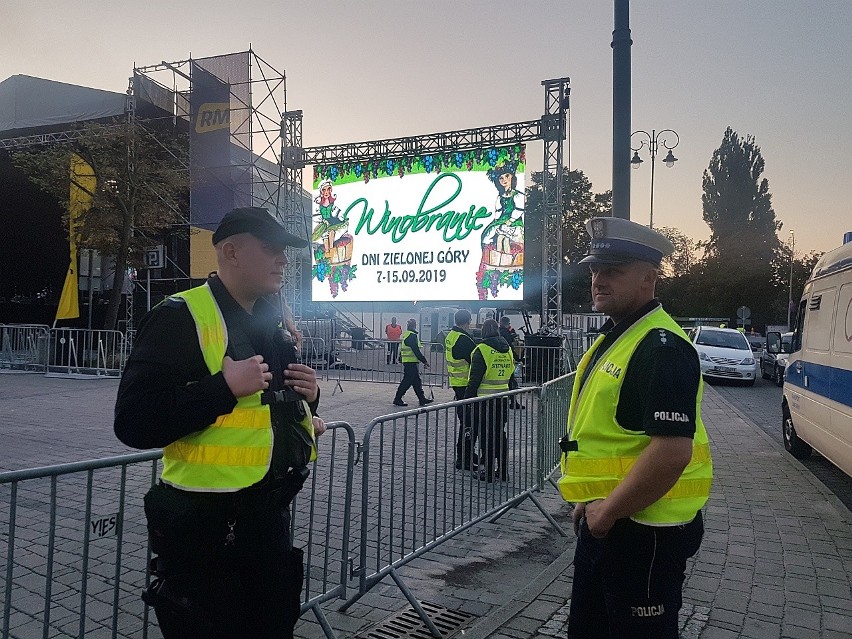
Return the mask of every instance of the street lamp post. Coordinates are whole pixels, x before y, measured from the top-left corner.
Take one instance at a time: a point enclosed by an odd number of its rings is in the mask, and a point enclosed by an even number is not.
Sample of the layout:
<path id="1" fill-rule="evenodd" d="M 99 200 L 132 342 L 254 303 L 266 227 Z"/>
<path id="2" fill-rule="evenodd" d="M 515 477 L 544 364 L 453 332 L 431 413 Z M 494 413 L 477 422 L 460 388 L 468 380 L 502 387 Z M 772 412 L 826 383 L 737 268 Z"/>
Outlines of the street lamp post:
<path id="1" fill-rule="evenodd" d="M 652 129 L 650 134 L 643 130 L 635 131 L 631 136 L 631 148 L 634 152 L 630 163 L 634 169 L 638 169 L 643 161 L 639 155 L 639 151 L 646 146 L 650 152 L 651 164 L 650 213 L 650 220 L 649 227 L 653 228 L 654 187 L 655 165 L 655 160 L 660 144 L 669 151 L 663 161 L 670 169 L 678 159 L 673 155 L 672 150 L 679 144 L 679 136 L 674 130 L 665 129 L 658 132 Z M 635 147 L 632 143 L 634 136 L 638 136 L 639 144 Z"/>
<path id="2" fill-rule="evenodd" d="M 794 230 L 791 229 L 789 233 L 791 242 L 790 257 L 790 265 L 789 288 L 788 311 L 787 323 L 788 331 L 792 329 L 791 321 L 792 317 L 793 301 L 793 267 L 794 261 L 795 239 Z"/>

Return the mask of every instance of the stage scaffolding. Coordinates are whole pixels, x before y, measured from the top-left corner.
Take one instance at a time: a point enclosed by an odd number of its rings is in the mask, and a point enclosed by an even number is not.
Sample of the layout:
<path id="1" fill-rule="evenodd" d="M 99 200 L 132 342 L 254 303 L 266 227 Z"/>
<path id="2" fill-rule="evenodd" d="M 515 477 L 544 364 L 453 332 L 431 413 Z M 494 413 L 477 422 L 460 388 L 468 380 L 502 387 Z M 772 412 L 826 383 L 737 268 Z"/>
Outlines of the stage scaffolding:
<path id="1" fill-rule="evenodd" d="M 492 126 L 408 137 L 314 147 L 302 147 L 302 111 L 282 112 L 281 129 L 281 160 L 285 177 L 284 184 L 301 185 L 303 168 L 310 165 L 318 166 L 410 158 L 429 153 L 450 153 L 497 147 L 540 140 L 544 141 L 543 186 L 544 190 L 542 236 L 542 292 L 541 301 L 542 327 L 549 330 L 558 330 L 561 320 L 562 244 L 561 222 L 563 170 L 563 142 L 567 137 L 566 117 L 569 108 L 570 78 L 565 77 L 541 82 L 545 89 L 545 114 L 539 119 Z M 301 236 L 303 229 L 297 225 L 305 223 L 304 199 L 287 196 L 283 200 L 284 219 L 291 231 Z M 300 316 L 303 309 L 302 274 L 300 262 L 298 277 L 293 276 L 287 298 L 292 301 L 294 313 Z"/>
<path id="2" fill-rule="evenodd" d="M 283 216 L 282 199 L 292 198 L 291 209 L 296 209 L 295 202 L 309 195 L 301 188 L 301 181 L 286 183 L 287 175 L 282 168 L 279 139 L 281 132 L 279 114 L 287 108 L 286 76 L 250 49 L 243 52 L 157 64 L 135 68 L 129 91 L 142 104 L 152 104 L 176 120 L 180 119 L 192 126 L 193 93 L 199 80 L 205 78 L 227 88 L 228 120 L 222 126 L 228 129 L 228 157 L 222 160 L 225 164 L 202 175 L 203 169 L 195 165 L 190 167 L 192 179 L 220 182 L 219 186 L 231 191 L 234 206 L 256 206 L 266 208 L 288 226 L 293 224 Z M 191 226 L 213 230 L 218 219 L 199 223 L 192 217 L 182 221 L 188 233 Z M 301 273 L 301 263 L 308 256 L 295 253 L 289 257 L 295 271 L 292 279 L 298 280 Z M 186 281 L 178 289 L 188 288 L 197 276 L 190 268 L 190 273 L 182 272 Z M 305 236 L 305 224 L 297 235 Z M 199 207 L 191 204 L 194 216 Z M 233 183 L 226 180 L 235 176 Z"/>

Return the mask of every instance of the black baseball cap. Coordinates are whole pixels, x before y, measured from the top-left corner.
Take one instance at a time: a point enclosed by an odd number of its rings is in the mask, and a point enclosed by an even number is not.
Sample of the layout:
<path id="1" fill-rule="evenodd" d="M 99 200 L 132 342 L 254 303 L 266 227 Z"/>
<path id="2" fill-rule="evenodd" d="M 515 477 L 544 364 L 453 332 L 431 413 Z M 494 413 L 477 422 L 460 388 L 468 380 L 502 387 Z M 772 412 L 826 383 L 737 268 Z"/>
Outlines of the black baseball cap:
<path id="1" fill-rule="evenodd" d="M 233 209 L 224 215 L 212 237 L 212 241 L 214 245 L 227 238 L 240 233 L 250 233 L 258 238 L 272 243 L 278 246 L 289 246 L 297 248 L 308 246 L 308 241 L 289 232 L 271 215 L 267 209 L 259 207 L 242 207 Z"/>

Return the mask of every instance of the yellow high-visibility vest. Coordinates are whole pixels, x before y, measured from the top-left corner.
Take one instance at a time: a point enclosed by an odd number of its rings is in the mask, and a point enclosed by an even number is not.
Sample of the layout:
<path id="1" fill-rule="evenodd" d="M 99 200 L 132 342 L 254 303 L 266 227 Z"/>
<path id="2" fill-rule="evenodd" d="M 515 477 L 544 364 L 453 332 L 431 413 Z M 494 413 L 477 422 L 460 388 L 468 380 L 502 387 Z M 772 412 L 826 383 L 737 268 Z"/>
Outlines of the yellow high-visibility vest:
<path id="1" fill-rule="evenodd" d="M 414 331 L 408 330 L 402 335 L 402 342 L 400 350 L 401 354 L 401 359 L 403 363 L 419 362 L 420 360 L 415 355 L 413 349 L 406 344 L 406 340 L 410 335 L 415 334 Z M 417 345 L 421 352 L 423 347 L 418 334 L 417 337 Z"/>
<path id="2" fill-rule="evenodd" d="M 652 330 L 666 329 L 689 341 L 682 329 L 659 307 L 644 316 L 623 333 L 595 364 L 581 389 L 581 383 L 594 353 L 604 339 L 602 334 L 582 359 L 577 370 L 569 409 L 568 430 L 570 438 L 576 441 L 578 450 L 563 453 L 561 460 L 562 476 L 558 483 L 563 499 L 572 502 L 587 502 L 606 498 L 626 477 L 636 460 L 650 442 L 650 435 L 624 430 L 615 419 L 620 392 L 631 356 L 645 336 Z M 709 497 L 712 480 L 712 460 L 706 431 L 699 412 L 704 382 L 700 380 L 696 401 L 696 429 L 691 460 L 677 482 L 661 499 L 630 517 L 637 522 L 653 525 L 670 525 L 688 523 L 704 505 Z"/>
<path id="3" fill-rule="evenodd" d="M 514 369 L 514 359 L 510 350 L 502 353 L 482 342 L 474 349 L 474 353 L 478 351 L 484 359 L 486 370 L 478 389 L 477 396 L 484 396 L 509 390 L 509 379 Z"/>
<path id="4" fill-rule="evenodd" d="M 468 381 L 470 368 L 470 363 L 463 359 L 455 359 L 452 354 L 452 351 L 459 338 L 464 334 L 456 330 L 451 330 L 447 335 L 445 339 L 445 354 L 449 379 L 449 383 L 451 387 L 465 387 Z"/>
<path id="5" fill-rule="evenodd" d="M 163 482 L 188 491 L 209 492 L 233 492 L 257 483 L 265 476 L 271 464 L 273 439 L 270 406 L 261 404 L 261 391 L 239 399 L 232 412 L 218 417 L 215 422 L 202 430 L 183 437 L 163 449 Z M 220 373 L 228 342 L 227 329 L 221 311 L 207 283 L 198 287 L 173 295 L 171 299 L 181 299 L 186 303 L 195 323 L 203 358 L 211 374 Z M 307 410 L 300 426 L 309 432 L 314 443 L 311 412 Z M 311 461 L 316 458 L 316 444 L 312 444 Z"/>

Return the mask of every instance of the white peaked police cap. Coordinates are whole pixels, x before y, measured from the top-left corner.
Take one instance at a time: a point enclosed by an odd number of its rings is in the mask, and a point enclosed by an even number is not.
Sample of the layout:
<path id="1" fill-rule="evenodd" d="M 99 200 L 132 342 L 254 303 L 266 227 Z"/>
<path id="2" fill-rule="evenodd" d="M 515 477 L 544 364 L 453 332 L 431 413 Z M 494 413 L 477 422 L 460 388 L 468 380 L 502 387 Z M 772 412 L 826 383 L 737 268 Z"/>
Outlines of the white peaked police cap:
<path id="1" fill-rule="evenodd" d="M 606 217 L 597 217 L 589 220 L 585 225 L 591 238 L 589 253 L 579 263 L 607 263 L 612 264 L 644 261 L 659 266 L 662 258 L 673 253 L 675 247 L 670 240 L 663 235 L 643 225 L 622 218 Z"/>

